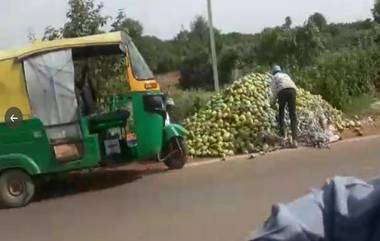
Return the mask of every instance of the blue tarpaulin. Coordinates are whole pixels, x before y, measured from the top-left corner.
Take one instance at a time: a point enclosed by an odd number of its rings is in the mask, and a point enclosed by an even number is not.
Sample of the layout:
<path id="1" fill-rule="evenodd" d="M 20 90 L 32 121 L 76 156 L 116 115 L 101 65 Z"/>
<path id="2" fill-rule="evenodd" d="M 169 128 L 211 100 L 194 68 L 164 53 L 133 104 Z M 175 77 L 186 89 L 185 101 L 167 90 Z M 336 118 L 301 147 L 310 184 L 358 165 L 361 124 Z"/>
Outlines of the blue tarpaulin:
<path id="1" fill-rule="evenodd" d="M 315 191 L 295 201 L 288 204 L 278 204 L 273 206 L 271 216 L 260 229 L 255 232 L 250 240 L 253 241 L 380 241 L 380 178 L 368 182 L 352 177 L 336 177 L 321 190 Z"/>

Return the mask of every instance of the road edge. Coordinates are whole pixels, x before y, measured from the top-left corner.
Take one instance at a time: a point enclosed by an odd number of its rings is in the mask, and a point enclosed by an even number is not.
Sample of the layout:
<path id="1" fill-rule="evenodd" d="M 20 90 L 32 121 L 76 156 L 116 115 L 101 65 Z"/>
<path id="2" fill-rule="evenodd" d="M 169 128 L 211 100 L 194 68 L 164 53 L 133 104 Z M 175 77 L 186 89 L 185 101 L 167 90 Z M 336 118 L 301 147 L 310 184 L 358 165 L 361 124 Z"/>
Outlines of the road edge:
<path id="1" fill-rule="evenodd" d="M 204 158 L 204 160 L 201 159 L 190 162 L 185 165 L 185 168 L 190 168 L 213 164 L 221 162 L 227 162 L 232 159 L 248 159 L 250 158 L 252 154 L 244 154 L 240 155 L 236 155 L 228 157 L 225 159 L 218 157 L 220 158 Z M 380 138 L 380 134 L 376 134 L 378 135 L 371 135 L 367 136 L 350 138 L 341 140 L 334 143 L 331 143 L 331 147 L 338 146 L 336 145 L 347 143 L 373 139 Z M 311 147 L 299 147 L 301 148 L 293 149 L 285 149 L 279 150 L 272 152 L 266 154 L 268 154 L 282 152 L 292 152 L 305 149 L 309 149 Z M 257 155 L 257 157 L 262 156 L 259 154 L 254 154 L 252 155 Z"/>

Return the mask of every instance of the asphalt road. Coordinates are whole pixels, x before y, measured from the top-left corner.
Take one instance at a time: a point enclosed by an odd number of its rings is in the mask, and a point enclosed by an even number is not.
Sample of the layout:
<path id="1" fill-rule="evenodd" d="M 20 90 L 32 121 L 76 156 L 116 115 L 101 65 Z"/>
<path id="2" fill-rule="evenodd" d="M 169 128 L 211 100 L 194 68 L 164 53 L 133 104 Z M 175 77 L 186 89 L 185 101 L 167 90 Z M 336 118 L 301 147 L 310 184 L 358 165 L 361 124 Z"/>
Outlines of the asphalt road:
<path id="1" fill-rule="evenodd" d="M 344 142 L 336 144 L 329 150 L 300 149 L 277 152 L 252 160 L 241 158 L 225 162 L 189 167 L 179 171 L 165 172 L 139 177 L 138 173 L 126 170 L 108 171 L 95 174 L 82 180 L 73 178 L 73 183 L 81 182 L 72 190 L 66 186 L 57 188 L 65 189 L 64 194 L 45 195 L 41 193 L 38 199 L 25 208 L 9 210 L 0 210 L 0 241 L 152 241 L 236 241 L 247 240 L 248 235 L 268 216 L 272 203 L 289 201 L 304 194 L 311 188 L 318 188 L 326 178 L 336 175 L 350 175 L 366 178 L 377 176 L 380 169 L 380 137 L 371 137 L 364 139 Z M 100 180 L 102 184 L 91 185 Z"/>

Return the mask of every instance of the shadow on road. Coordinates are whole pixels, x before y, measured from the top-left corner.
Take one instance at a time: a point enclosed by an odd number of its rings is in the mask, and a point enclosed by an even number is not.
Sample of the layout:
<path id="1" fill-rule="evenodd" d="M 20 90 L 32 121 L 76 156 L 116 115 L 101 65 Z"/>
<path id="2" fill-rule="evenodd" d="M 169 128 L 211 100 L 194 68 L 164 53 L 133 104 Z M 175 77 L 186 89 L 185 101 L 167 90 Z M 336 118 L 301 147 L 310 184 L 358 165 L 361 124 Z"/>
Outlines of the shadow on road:
<path id="1" fill-rule="evenodd" d="M 33 202 L 45 201 L 44 200 L 79 194 L 82 193 L 95 191 L 112 188 L 136 181 L 146 175 L 158 173 L 167 171 L 164 169 L 159 167 L 151 168 L 153 167 L 143 168 L 126 169 L 101 169 L 90 172 L 80 172 L 70 173 L 58 178 L 55 178 L 49 182 L 45 182 L 39 185 Z"/>

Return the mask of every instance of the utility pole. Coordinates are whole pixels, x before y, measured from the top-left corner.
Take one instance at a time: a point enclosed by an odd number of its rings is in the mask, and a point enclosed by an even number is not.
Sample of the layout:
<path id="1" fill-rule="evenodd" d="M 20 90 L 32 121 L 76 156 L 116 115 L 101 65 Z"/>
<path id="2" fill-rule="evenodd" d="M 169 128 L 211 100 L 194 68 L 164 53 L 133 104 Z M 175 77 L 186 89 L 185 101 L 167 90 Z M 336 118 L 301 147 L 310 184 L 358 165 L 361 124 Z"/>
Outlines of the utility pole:
<path id="1" fill-rule="evenodd" d="M 207 0 L 208 8 L 208 18 L 209 28 L 210 38 L 210 42 L 212 57 L 213 74 L 215 91 L 217 91 L 218 92 L 220 88 L 219 85 L 219 80 L 217 63 L 217 59 L 215 43 L 214 29 L 213 25 L 212 14 L 212 9 L 211 0 Z"/>

